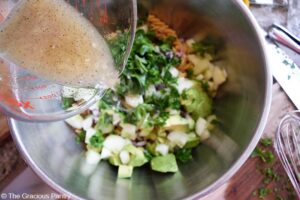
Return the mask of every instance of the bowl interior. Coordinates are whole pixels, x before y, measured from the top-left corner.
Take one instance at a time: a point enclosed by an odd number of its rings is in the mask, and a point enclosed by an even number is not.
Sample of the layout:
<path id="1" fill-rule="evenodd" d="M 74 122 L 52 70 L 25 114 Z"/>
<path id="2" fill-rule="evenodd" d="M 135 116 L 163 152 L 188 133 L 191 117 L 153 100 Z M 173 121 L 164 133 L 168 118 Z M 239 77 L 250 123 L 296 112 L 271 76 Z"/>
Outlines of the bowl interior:
<path id="1" fill-rule="evenodd" d="M 214 103 L 215 111 L 221 122 L 212 135 L 210 139 L 197 148 L 193 159 L 190 163 L 179 165 L 180 172 L 173 174 L 160 174 L 153 172 L 147 167 L 135 170 L 133 176 L 130 180 L 123 180 L 117 179 L 117 169 L 104 162 L 100 163 L 95 169 L 85 164 L 82 146 L 75 143 L 73 131 L 63 122 L 59 122 L 43 124 L 33 124 L 11 120 L 10 123 L 14 133 L 13 135 L 18 145 L 29 164 L 46 182 L 57 190 L 69 194 L 74 198 L 101 199 L 178 199 L 189 197 L 200 197 L 216 188 L 230 177 L 241 165 L 250 154 L 261 135 L 262 128 L 266 120 L 266 113 L 269 106 L 270 78 L 261 44 L 251 20 L 236 1 L 202 0 L 187 0 L 183 1 L 169 0 L 139 0 L 139 16 L 145 16 L 149 12 L 156 15 L 177 31 L 180 36 L 186 38 L 196 35 L 200 32 L 207 31 L 221 35 L 226 43 L 226 49 L 224 53 L 224 60 L 219 63 L 227 69 L 229 79 L 222 89 Z"/>

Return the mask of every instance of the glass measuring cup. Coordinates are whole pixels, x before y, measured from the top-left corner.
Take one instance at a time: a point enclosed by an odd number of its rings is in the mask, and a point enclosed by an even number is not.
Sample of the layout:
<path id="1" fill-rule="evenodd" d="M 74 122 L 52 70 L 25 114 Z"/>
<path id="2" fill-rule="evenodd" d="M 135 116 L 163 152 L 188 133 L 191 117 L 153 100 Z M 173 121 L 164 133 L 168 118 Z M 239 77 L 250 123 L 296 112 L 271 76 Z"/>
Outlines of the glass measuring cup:
<path id="1" fill-rule="evenodd" d="M 0 111 L 10 117 L 25 121 L 41 122 L 62 120 L 82 112 L 97 102 L 104 95 L 106 88 L 102 85 L 98 85 L 93 88 L 85 88 L 67 87 L 45 79 L 36 75 L 9 61 L 0 57 Z M 111 37 L 117 31 L 122 33 L 122 40 L 126 43 L 125 48 L 117 50 L 118 55 L 114 55 L 115 63 L 120 73 L 121 73 L 126 64 L 133 43 L 136 26 L 136 0 L 65 0 L 72 6 L 94 25 L 94 26 L 106 40 L 108 44 Z M 0 26 L 15 6 L 23 0 L 0 0 Z M 71 105 L 66 109 L 64 106 L 70 95 L 76 99 L 77 103 Z"/>

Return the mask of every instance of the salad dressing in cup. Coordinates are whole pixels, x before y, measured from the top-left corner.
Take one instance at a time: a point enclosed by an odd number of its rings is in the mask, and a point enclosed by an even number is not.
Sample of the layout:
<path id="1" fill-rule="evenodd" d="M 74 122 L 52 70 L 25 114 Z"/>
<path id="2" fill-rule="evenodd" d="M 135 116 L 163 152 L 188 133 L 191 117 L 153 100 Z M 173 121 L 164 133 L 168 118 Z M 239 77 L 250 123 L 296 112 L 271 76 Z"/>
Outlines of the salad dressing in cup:
<path id="1" fill-rule="evenodd" d="M 107 88 L 113 88 L 118 83 L 120 74 L 127 60 L 133 41 L 136 24 L 136 9 L 134 0 L 122 1 L 112 1 L 108 2 L 113 9 L 108 10 L 106 3 L 94 0 L 88 1 L 40 0 L 25 0 L 23 1 L 8 1 L 0 2 L 0 7 L 7 12 L 0 13 L 5 19 L 0 25 L 0 67 L 4 68 L 0 72 L 0 107 L 6 115 L 22 120 L 33 121 L 53 121 L 67 118 L 81 112 L 101 98 Z M 127 46 L 118 57 L 117 63 L 112 51 L 108 39 L 110 35 L 117 31 L 127 31 Z M 81 103 L 66 110 L 63 107 L 66 99 L 61 96 L 69 96 L 78 98 Z M 51 104 L 50 109 L 44 109 L 39 101 L 46 101 Z M 22 104 L 31 104 L 26 109 Z M 128 9 L 123 9 L 126 3 Z"/>

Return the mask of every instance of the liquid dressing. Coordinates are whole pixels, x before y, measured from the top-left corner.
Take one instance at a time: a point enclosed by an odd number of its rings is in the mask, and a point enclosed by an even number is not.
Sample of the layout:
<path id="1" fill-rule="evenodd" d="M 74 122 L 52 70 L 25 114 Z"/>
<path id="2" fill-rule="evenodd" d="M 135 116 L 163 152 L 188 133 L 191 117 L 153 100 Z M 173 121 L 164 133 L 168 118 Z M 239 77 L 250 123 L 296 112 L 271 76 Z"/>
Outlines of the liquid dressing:
<path id="1" fill-rule="evenodd" d="M 86 87 L 87 86 L 94 86 L 99 83 L 111 88 L 117 84 L 118 80 L 118 71 L 114 66 L 114 62 L 109 48 L 104 39 L 92 24 L 77 11 L 63 0 L 23 0 L 16 6 L 5 21 L 0 25 L 0 56 L 5 58 L 27 70 L 46 79 L 65 85 Z"/>

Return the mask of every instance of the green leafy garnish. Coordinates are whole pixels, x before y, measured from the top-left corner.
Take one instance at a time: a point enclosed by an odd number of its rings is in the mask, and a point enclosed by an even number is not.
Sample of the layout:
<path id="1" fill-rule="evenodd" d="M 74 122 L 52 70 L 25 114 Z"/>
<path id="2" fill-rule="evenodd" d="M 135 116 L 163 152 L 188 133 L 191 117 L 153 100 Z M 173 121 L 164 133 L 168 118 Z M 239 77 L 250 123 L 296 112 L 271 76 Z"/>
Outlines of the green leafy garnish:
<path id="1" fill-rule="evenodd" d="M 90 146 L 93 148 L 102 148 L 104 140 L 104 138 L 102 134 L 98 131 L 97 133 L 90 138 Z"/>
<path id="2" fill-rule="evenodd" d="M 176 159 L 182 162 L 183 163 L 185 163 L 191 160 L 192 158 L 192 149 L 188 148 L 184 148 L 182 149 L 177 149 L 175 152 Z"/>
<path id="3" fill-rule="evenodd" d="M 120 85 L 117 88 L 117 93 L 122 96 L 129 92 L 133 94 L 144 94 L 150 85 L 165 84 L 174 83 L 174 81 L 167 72 L 170 68 L 179 64 L 181 60 L 175 56 L 171 57 L 166 56 L 166 52 L 170 51 L 169 43 L 162 41 L 152 41 L 153 37 L 152 38 L 151 33 L 147 33 L 143 30 L 137 30 L 136 36 L 130 57 L 129 57 L 127 65 L 121 77 Z M 155 42 L 158 43 L 157 45 L 163 48 L 161 51 L 156 47 Z"/>
<path id="4" fill-rule="evenodd" d="M 262 199 L 266 197 L 266 196 L 272 192 L 273 191 L 267 188 L 261 188 L 259 189 L 258 190 L 258 197 Z"/>
<path id="5" fill-rule="evenodd" d="M 85 141 L 85 138 L 86 132 L 82 130 L 76 137 L 76 142 L 79 144 Z"/>
<path id="6" fill-rule="evenodd" d="M 260 143 L 264 146 L 266 147 L 272 145 L 272 139 L 270 138 L 265 138 L 261 139 Z"/>
<path id="7" fill-rule="evenodd" d="M 129 38 L 129 34 L 126 32 L 124 33 L 118 33 L 116 37 L 111 40 L 108 41 L 108 43 L 110 47 L 111 52 L 117 67 L 121 67 L 123 63 L 122 62 L 125 55 L 126 50 L 127 46 L 127 43 Z"/>
<path id="8" fill-rule="evenodd" d="M 268 163 L 273 163 L 273 162 L 275 158 L 274 154 L 270 151 L 268 151 L 264 150 L 259 147 L 256 147 L 252 154 L 252 157 L 259 157 L 263 162 Z"/>
<path id="9" fill-rule="evenodd" d="M 62 98 L 63 102 L 63 109 L 67 109 L 71 107 L 72 107 L 73 103 L 75 102 L 73 98 L 68 98 L 64 97 Z"/>

